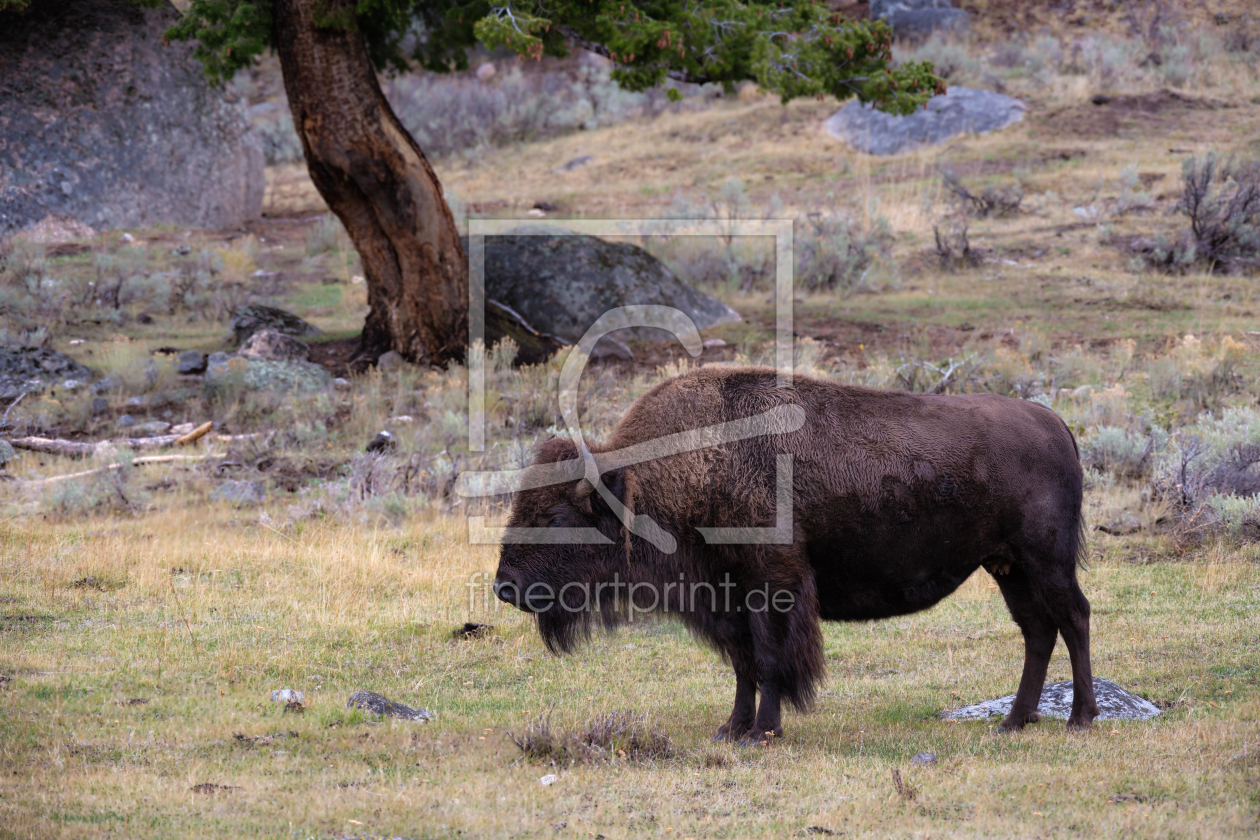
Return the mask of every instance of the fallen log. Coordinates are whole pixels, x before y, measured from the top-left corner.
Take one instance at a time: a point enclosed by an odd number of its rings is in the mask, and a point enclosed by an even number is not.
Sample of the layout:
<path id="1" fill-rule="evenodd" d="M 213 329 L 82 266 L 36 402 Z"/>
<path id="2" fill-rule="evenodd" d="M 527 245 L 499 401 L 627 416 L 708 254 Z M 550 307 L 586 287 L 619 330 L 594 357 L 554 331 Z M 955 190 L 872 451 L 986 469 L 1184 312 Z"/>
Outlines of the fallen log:
<path id="1" fill-rule="evenodd" d="M 9 442 L 14 448 L 74 458 L 91 457 L 104 450 L 126 448 L 135 451 L 145 451 L 187 445 L 206 437 L 213 430 L 213 422 L 208 421 L 187 434 L 179 435 L 164 435 L 142 438 L 133 438 L 92 442 L 82 442 L 33 436 L 14 439 Z M 215 435 L 210 439 L 229 442 L 248 439 L 262 435 L 255 433 L 246 435 Z"/>

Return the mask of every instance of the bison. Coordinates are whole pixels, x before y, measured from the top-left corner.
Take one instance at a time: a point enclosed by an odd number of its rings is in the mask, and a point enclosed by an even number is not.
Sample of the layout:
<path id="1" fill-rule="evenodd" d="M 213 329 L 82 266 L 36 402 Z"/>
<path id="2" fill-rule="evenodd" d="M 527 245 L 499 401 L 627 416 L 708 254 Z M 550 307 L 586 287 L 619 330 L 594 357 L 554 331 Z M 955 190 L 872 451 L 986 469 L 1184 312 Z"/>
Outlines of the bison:
<path id="1" fill-rule="evenodd" d="M 512 503 L 507 532 L 536 535 L 503 543 L 493 590 L 499 598 L 535 615 L 542 639 L 554 653 L 568 652 L 597 625 L 612 626 L 645 610 L 674 614 L 731 662 L 736 676 L 735 706 L 714 739 L 760 744 L 782 735 L 781 703 L 808 709 L 825 668 L 819 620 L 871 621 L 927 609 L 954 591 L 982 565 L 993 576 L 1025 641 L 1025 661 L 1016 699 L 1001 729 L 1016 730 L 1039 719 L 1037 708 L 1057 634 L 1062 634 L 1070 655 L 1075 693 L 1068 729 L 1088 728 L 1097 714 L 1089 651 L 1089 606 L 1075 575 L 1083 544 L 1082 471 L 1074 438 L 1059 416 L 1043 405 L 994 395 L 929 395 L 877 390 L 803 377 L 782 388 L 769 368 L 708 366 L 663 382 L 636 400 L 616 426 L 607 445 L 591 452 L 562 437 L 543 442 Z M 795 411 L 798 423 L 757 436 L 708 437 L 703 445 L 636 462 L 624 454 L 685 431 L 719 426 L 777 410 Z M 785 540 L 709 542 L 702 528 L 772 528 L 776 522 L 776 479 L 783 455 L 791 455 L 790 529 Z M 598 540 L 547 539 L 546 528 L 585 529 Z M 559 469 L 569 478 L 561 482 L 531 474 Z M 666 537 L 653 539 L 641 525 L 647 517 Z M 599 466 L 582 477 L 586 456 Z M 591 484 L 596 473 L 611 498 Z"/>

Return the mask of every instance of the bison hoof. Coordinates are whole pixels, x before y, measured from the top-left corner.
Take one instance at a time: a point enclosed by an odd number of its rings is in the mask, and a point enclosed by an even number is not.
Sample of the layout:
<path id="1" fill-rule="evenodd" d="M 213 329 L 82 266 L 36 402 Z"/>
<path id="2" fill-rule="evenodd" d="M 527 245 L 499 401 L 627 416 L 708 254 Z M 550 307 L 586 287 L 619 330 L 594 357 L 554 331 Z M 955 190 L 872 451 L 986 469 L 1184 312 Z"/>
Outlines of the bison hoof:
<path id="1" fill-rule="evenodd" d="M 741 740 L 752 728 L 752 723 L 733 725 L 729 722 L 719 728 L 712 740 L 714 743 L 737 742 Z"/>
<path id="2" fill-rule="evenodd" d="M 737 745 L 743 747 L 763 747 L 768 746 L 777 738 L 782 738 L 782 729 L 776 730 L 767 730 L 763 732 L 750 732 L 743 738 L 739 740 Z"/>
<path id="3" fill-rule="evenodd" d="M 1038 723 L 1041 719 L 1040 713 L 1034 711 L 1028 714 L 1021 716 L 1010 715 L 1004 719 L 998 727 L 999 731 L 1006 732 L 1014 732 L 1021 731 L 1027 723 Z"/>
<path id="4" fill-rule="evenodd" d="M 1067 721 L 1067 731 L 1086 731 L 1092 729 L 1093 721 L 1093 716 L 1083 716 L 1079 717 L 1073 716 Z"/>

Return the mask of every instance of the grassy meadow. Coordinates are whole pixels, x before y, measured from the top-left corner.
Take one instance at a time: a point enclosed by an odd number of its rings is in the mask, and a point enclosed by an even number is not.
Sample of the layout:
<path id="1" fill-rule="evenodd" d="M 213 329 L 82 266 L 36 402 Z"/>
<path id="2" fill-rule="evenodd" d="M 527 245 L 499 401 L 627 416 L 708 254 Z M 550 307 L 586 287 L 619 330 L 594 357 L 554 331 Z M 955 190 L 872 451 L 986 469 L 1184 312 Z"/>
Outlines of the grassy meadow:
<path id="1" fill-rule="evenodd" d="M 942 723 L 938 711 L 1015 692 L 1023 642 L 990 578 L 982 571 L 933 610 L 884 622 L 824 626 L 828 678 L 812 713 L 785 715 L 786 738 L 765 750 L 711 744 L 734 696 L 731 670 L 671 622 L 637 622 L 565 659 L 547 654 L 527 617 L 495 604 L 483 585 L 497 565 L 494 546 L 469 545 L 467 513 L 503 514 L 451 495 L 460 470 L 520 466 L 559 421 L 552 391 L 561 361 L 514 369 L 509 348 L 491 350 L 486 453 L 467 451 L 466 369 L 347 373 L 344 387 L 298 400 L 228 390 L 209 399 L 176 375 L 169 349 L 225 350 L 230 311 L 248 300 L 282 305 L 324 329 L 315 357 L 335 360 L 361 325 L 367 304 L 356 256 L 298 165 L 268 169 L 268 217 L 246 231 L 146 230 L 10 245 L 1 289 L 5 342 L 63 350 L 115 383 L 101 412 L 87 392 L 33 394 L 12 409 L 4 434 L 107 440 L 122 413 L 174 423 L 214 420 L 233 437 L 198 442 L 199 461 L 139 465 L 115 451 L 120 469 L 69 480 L 58 477 L 104 464 L 26 452 L 6 468 L 0 498 L 0 837 L 559 838 L 1254 836 L 1260 829 L 1260 324 L 1255 274 L 1216 272 L 1197 262 L 1162 271 L 1134 241 L 1182 236 L 1182 161 L 1209 153 L 1260 158 L 1260 79 L 1253 53 L 1229 46 L 1211 23 L 1158 43 L 1116 33 L 1056 54 L 1049 41 L 1030 41 L 1018 62 L 994 43 L 921 47 L 963 83 L 1001 89 L 1029 103 L 1026 120 L 1001 132 L 885 159 L 856 154 L 821 130 L 835 102 L 779 103 L 749 88 L 696 109 L 434 160 L 449 197 L 470 214 L 524 219 L 537 204 L 548 218 L 791 217 L 809 253 L 794 310 L 799 371 L 844 382 L 936 392 L 992 391 L 1051 404 L 1077 433 L 1087 474 L 1088 561 L 1081 583 L 1092 604 L 1093 669 L 1165 710 L 1150 722 L 1105 722 L 1071 736 L 1053 719 L 1001 736 L 991 723 Z M 592 367 L 583 379 L 583 429 L 598 439 L 650 384 L 697 363 L 769 360 L 774 322 L 765 242 L 641 242 L 684 278 L 735 307 L 746 319 L 705 333 L 726 342 L 689 361 L 681 349 L 636 345 L 637 361 Z M 525 757 L 514 742 L 541 730 L 581 733 L 613 712 L 636 712 L 641 733 L 669 743 L 647 755 L 614 747 L 572 766 Z M 377 719 L 345 704 L 360 689 L 433 712 L 430 723 Z M 976 213 L 947 189 L 946 172 L 972 192 L 1018 196 L 1011 212 Z M 266 501 L 238 506 L 209 497 L 226 479 L 258 482 Z M 364 445 L 384 427 L 400 440 L 397 454 L 364 453 Z M 305 693 L 302 711 L 270 701 L 282 687 Z M 1061 644 L 1048 680 L 1071 678 Z M 470 639 L 456 633 L 469 620 L 494 627 Z M 118 281 L 109 303 L 83 290 Z M 910 765 L 919 752 L 935 752 L 936 765 Z"/>

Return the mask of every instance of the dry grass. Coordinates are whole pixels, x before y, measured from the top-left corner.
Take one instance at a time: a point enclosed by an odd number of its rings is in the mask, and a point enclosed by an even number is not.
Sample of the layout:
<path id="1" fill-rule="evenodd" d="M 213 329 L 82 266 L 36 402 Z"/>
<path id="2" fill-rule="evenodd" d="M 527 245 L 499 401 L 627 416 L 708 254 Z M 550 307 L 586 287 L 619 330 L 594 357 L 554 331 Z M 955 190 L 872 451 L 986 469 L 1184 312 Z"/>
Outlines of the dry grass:
<path id="1" fill-rule="evenodd" d="M 0 549 L 0 672 L 6 675 L 0 753 L 6 773 L 0 777 L 3 836 L 199 836 L 207 831 L 248 836 L 516 836 L 551 832 L 553 824 L 606 836 L 780 836 L 817 826 L 852 835 L 1055 836 L 1072 833 L 1247 836 L 1255 833 L 1254 767 L 1235 760 L 1260 738 L 1254 611 L 1260 601 L 1255 549 L 1207 548 L 1179 563 L 1134 564 L 1150 538 L 1096 537 L 1084 586 L 1094 604 L 1095 671 L 1169 707 L 1155 722 L 1100 725 L 1069 737 L 1060 722 L 1046 722 L 1014 737 L 994 735 L 991 724 L 942 724 L 935 711 L 1014 690 L 1022 645 L 997 593 L 983 574 L 930 612 L 867 625 L 829 625 L 824 630 L 830 677 L 812 714 L 787 718 L 788 737 L 772 749 L 736 749 L 709 745 L 708 737 L 725 717 L 733 685 L 728 669 L 672 623 L 643 623 L 563 660 L 545 654 L 528 620 L 477 598 L 470 604 L 466 582 L 494 569 L 492 547 L 468 546 L 456 516 L 416 518 L 400 529 L 376 530 L 333 520 L 278 533 L 225 510 L 173 510 L 130 521 L 5 525 Z M 567 769 L 517 762 L 520 752 L 507 733 L 538 737 L 543 717 L 568 741 L 602 745 L 606 739 L 616 760 L 578 763 Z M 343 707 L 360 688 L 437 712 L 433 723 L 380 722 Z M 647 764 L 630 760 L 625 737 L 636 722 L 615 716 L 625 707 L 649 711 L 652 734 L 673 742 L 673 753 L 656 752 Z M 306 693 L 307 710 L 292 716 L 268 695 L 286 686 Z M 490 622 L 496 630 L 480 639 L 453 640 L 451 630 L 466 620 Z M 898 797 L 888 775 L 896 767 L 917 795 Z M 909 767 L 915 752 L 933 751 L 941 758 L 930 768 Z M 621 721 L 607 739 L 589 721 Z M 1069 678 L 1061 651 L 1050 679 Z"/>

